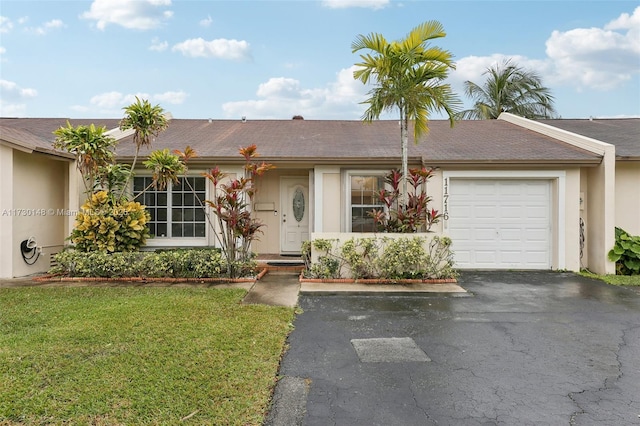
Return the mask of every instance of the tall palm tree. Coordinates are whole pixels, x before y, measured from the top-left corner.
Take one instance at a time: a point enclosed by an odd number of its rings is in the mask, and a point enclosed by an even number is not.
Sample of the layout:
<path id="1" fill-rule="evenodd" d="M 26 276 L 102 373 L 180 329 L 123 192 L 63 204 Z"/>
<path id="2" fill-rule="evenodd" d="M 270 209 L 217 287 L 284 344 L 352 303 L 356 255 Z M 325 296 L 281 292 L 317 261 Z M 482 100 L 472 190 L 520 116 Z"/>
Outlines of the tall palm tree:
<path id="1" fill-rule="evenodd" d="M 460 112 L 459 119 L 497 119 L 502 112 L 507 112 L 530 119 L 542 119 L 555 117 L 554 100 L 549 88 L 543 86 L 541 77 L 533 71 L 526 70 L 507 59 L 501 63 L 488 68 L 483 74 L 487 76 L 486 80 L 482 86 L 470 81 L 465 81 L 465 94 L 474 100 L 473 108 Z"/>
<path id="2" fill-rule="evenodd" d="M 426 21 L 411 30 L 404 39 L 389 42 L 380 34 L 359 35 L 351 45 L 353 53 L 366 49 L 371 52 L 359 55 L 362 61 L 355 64 L 358 68 L 354 73 L 354 78 L 365 84 L 372 82 L 374 86 L 368 93 L 370 97 L 362 103 L 369 105 L 362 118 L 366 123 L 378 119 L 383 111 L 399 110 L 402 153 L 403 199 L 407 193 L 408 159 L 408 126 L 411 120 L 414 125 L 414 143 L 420 135 L 428 132 L 428 117 L 432 111 L 445 111 L 452 127 L 454 123 L 454 118 L 460 102 L 449 85 L 443 83 L 450 69 L 455 69 L 451 53 L 438 47 L 429 45 L 429 41 L 446 36 L 442 25 L 437 21 Z"/>
<path id="3" fill-rule="evenodd" d="M 148 100 L 141 100 L 136 95 L 136 102 L 124 108 L 125 116 L 120 123 L 120 130 L 134 130 L 133 141 L 136 146 L 136 150 L 131 169 L 132 174 L 134 171 L 141 146 L 150 146 L 153 139 L 159 135 L 159 133 L 166 129 L 168 125 L 168 120 L 163 108 L 158 105 L 152 106 Z M 127 179 L 120 197 L 123 196 L 129 179 Z"/>

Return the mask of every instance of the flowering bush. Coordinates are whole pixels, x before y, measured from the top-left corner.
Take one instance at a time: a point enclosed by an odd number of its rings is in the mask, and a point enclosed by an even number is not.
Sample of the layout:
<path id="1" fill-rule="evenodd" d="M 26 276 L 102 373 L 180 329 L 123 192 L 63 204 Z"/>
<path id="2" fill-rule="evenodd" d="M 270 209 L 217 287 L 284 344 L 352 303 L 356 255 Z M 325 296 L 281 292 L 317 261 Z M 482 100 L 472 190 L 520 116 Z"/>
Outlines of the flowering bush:
<path id="1" fill-rule="evenodd" d="M 415 233 L 423 230 L 428 232 L 433 224 L 437 223 L 442 215 L 435 209 L 429 210 L 428 205 L 431 200 L 425 190 L 425 185 L 433 174 L 433 169 L 409 169 L 408 183 L 412 186 L 403 203 L 400 189 L 403 175 L 397 170 L 392 170 L 385 178 L 385 182 L 391 189 L 382 189 L 378 195 L 379 200 L 383 203 L 385 209 L 376 209 L 370 212 L 379 231 L 393 233 Z"/>

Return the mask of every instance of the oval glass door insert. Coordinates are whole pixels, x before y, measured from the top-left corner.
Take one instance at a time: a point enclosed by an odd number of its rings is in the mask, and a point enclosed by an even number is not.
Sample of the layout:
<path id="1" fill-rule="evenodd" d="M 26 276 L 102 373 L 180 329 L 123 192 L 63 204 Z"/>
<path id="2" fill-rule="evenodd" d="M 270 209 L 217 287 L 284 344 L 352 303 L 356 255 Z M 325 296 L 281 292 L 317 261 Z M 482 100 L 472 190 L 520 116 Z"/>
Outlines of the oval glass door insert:
<path id="1" fill-rule="evenodd" d="M 294 193 L 293 200 L 293 206 L 292 204 L 294 217 L 297 222 L 301 222 L 304 216 L 305 208 L 305 201 L 303 191 L 299 188 L 297 188 Z"/>

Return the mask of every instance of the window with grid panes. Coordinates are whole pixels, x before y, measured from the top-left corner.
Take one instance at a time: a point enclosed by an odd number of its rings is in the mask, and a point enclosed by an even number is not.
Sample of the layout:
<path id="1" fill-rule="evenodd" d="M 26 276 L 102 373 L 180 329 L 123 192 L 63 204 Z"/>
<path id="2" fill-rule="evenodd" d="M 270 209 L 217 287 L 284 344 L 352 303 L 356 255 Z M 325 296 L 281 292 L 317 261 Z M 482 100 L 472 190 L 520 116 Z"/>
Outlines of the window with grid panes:
<path id="1" fill-rule="evenodd" d="M 165 190 L 158 190 L 151 186 L 152 177 L 135 177 L 133 184 L 134 195 L 144 192 L 138 199 L 150 213 L 151 219 L 147 224 L 151 235 L 157 238 L 205 238 L 206 220 L 203 205 L 206 195 L 205 187 L 206 183 L 204 177 L 194 177 L 180 178 L 177 183 L 170 183 Z"/>
<path id="2" fill-rule="evenodd" d="M 379 193 L 384 187 L 384 177 L 381 175 L 350 175 L 350 187 L 351 219 L 351 232 L 376 232 L 375 222 L 369 213 L 373 210 L 383 208 L 383 204 L 379 199 Z"/>

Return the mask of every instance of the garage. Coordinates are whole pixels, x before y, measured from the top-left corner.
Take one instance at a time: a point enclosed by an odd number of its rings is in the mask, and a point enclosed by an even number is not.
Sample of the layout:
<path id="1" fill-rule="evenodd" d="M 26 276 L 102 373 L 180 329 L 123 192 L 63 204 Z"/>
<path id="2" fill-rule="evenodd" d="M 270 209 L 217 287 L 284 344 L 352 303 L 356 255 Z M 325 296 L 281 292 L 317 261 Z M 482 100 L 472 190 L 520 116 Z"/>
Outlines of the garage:
<path id="1" fill-rule="evenodd" d="M 455 254 L 456 267 L 462 269 L 551 269 L 552 218 L 551 211 L 551 181 L 547 179 L 491 179 L 451 178 L 446 181 L 445 191 L 448 217 L 445 227 L 453 242 L 452 248 Z"/>

